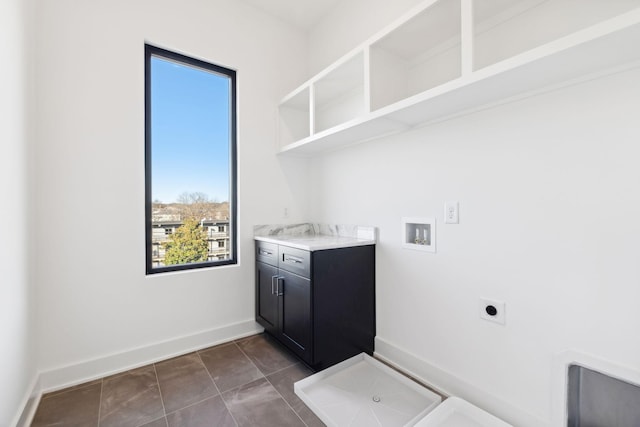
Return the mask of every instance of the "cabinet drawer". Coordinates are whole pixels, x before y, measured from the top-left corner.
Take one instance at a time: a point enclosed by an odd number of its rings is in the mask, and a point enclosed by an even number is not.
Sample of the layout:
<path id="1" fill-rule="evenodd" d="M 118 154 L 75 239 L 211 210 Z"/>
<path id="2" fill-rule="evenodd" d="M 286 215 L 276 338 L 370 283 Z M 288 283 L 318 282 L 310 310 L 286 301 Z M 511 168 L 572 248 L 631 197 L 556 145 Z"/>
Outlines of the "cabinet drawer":
<path id="1" fill-rule="evenodd" d="M 278 245 L 276 244 L 265 242 L 260 241 L 256 241 L 256 260 L 274 266 L 278 267 Z"/>
<path id="2" fill-rule="evenodd" d="M 283 246 L 279 246 L 279 251 L 278 264 L 279 268 L 308 278 L 310 277 L 310 252 L 305 250 Z"/>

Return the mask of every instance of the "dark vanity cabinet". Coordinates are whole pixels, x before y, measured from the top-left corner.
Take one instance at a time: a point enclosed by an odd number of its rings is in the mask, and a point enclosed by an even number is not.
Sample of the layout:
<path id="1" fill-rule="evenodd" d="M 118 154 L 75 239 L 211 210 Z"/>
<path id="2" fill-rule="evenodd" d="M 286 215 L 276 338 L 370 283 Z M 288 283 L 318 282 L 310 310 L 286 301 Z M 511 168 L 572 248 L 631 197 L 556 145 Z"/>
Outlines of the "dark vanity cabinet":
<path id="1" fill-rule="evenodd" d="M 278 339 L 305 361 L 310 358 L 311 350 L 311 296 L 310 261 L 309 252 L 267 243 L 260 242 L 257 246 L 256 283 L 256 318 L 266 331 Z"/>
<path id="2" fill-rule="evenodd" d="M 308 251 L 270 242 L 256 241 L 256 320 L 273 336 L 314 369 L 323 369 L 362 352 L 373 354 L 375 331 L 375 246 L 371 245 L 312 251 Z"/>

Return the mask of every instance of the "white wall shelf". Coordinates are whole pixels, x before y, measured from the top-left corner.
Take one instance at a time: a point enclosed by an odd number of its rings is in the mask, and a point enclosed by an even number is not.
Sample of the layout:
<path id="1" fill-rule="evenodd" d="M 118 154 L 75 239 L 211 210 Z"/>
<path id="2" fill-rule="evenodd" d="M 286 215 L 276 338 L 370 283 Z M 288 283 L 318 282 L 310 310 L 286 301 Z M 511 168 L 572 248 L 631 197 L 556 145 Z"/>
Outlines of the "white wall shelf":
<path id="1" fill-rule="evenodd" d="M 460 47 L 461 19 L 460 0 L 440 0 L 432 6 L 420 12 L 400 26 L 389 32 L 370 45 L 371 106 L 373 110 L 387 106 L 457 78 L 461 76 L 461 54 Z"/>
<path id="2" fill-rule="evenodd" d="M 368 108 L 365 98 L 365 70 L 364 53 L 360 52 L 316 80 L 313 84 L 314 90 L 314 120 L 313 130 L 317 133 L 365 114 Z"/>
<path id="3" fill-rule="evenodd" d="M 280 117 L 279 138 L 280 142 L 285 145 L 309 137 L 311 134 L 312 121 L 311 123 L 310 96 L 310 87 L 304 87 L 299 90 L 291 94 L 279 104 L 279 119 Z"/>
<path id="4" fill-rule="evenodd" d="M 619 0 L 611 3 L 598 0 L 555 0 L 551 2 L 539 0 L 428 0 L 297 89 L 280 103 L 281 123 L 289 123 L 280 134 L 280 154 L 309 156 L 409 129 L 415 126 L 460 114 L 526 94 L 570 83 L 579 79 L 613 71 L 620 67 L 640 66 L 640 0 Z"/>

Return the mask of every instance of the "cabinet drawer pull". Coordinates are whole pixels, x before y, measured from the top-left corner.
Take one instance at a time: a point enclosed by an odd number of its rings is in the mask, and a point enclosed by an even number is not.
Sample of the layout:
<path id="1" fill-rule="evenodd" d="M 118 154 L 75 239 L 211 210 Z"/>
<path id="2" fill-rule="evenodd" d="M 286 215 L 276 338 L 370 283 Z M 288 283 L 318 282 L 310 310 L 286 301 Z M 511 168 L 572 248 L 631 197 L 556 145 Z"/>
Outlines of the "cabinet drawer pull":
<path id="1" fill-rule="evenodd" d="M 272 295 L 276 295 L 277 293 L 276 286 L 277 286 L 275 282 L 278 277 L 279 276 L 275 275 L 271 277 L 271 293 Z"/>
<path id="2" fill-rule="evenodd" d="M 294 258 L 296 257 L 288 256 L 290 257 L 285 257 L 285 262 L 287 262 L 287 261 L 299 264 L 302 264 L 303 262 L 303 260 L 299 258 Z"/>
<path id="3" fill-rule="evenodd" d="M 266 250 L 260 249 L 259 252 L 260 255 L 266 255 L 270 256 L 274 254 L 273 253 Z"/>

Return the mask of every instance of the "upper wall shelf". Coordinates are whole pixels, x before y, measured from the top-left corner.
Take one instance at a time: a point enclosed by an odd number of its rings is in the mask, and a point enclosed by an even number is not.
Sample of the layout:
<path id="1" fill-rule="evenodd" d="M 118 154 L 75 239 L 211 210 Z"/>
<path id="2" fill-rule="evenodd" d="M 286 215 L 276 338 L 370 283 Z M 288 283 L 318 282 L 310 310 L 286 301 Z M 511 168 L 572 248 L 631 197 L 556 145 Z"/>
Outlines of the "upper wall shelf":
<path id="1" fill-rule="evenodd" d="M 308 156 L 408 129 L 417 125 L 452 116 L 519 95 L 555 86 L 631 64 L 640 66 L 640 0 L 580 0 L 428 0 L 288 95 L 280 104 L 280 154 Z"/>

